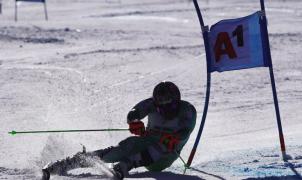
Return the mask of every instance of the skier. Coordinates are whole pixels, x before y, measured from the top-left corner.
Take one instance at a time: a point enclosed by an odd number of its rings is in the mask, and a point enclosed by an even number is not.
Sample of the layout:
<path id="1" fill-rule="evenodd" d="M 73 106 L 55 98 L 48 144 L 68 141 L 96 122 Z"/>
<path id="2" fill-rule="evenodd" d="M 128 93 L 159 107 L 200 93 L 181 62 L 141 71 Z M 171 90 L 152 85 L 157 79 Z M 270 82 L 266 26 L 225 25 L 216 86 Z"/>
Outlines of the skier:
<path id="1" fill-rule="evenodd" d="M 177 86 L 172 82 L 164 81 L 155 86 L 153 93 L 153 97 L 149 98 L 138 103 L 127 115 L 127 121 L 131 133 L 135 135 L 127 138 L 119 143 L 118 145 L 91 152 L 80 152 L 73 156 L 47 165 L 42 169 L 43 175 L 42 180 L 48 180 L 51 174 L 66 175 L 67 171 L 77 168 L 89 167 L 93 165 L 92 159 L 98 158 L 107 163 L 116 163 L 113 167 L 112 172 L 117 179 L 123 179 L 131 169 L 144 166 L 150 171 L 161 171 L 170 166 L 175 161 L 188 140 L 190 135 L 194 128 L 196 120 L 196 111 L 193 105 L 186 101 L 181 100 L 180 92 Z M 142 120 L 148 115 L 148 122 L 146 128 Z"/>

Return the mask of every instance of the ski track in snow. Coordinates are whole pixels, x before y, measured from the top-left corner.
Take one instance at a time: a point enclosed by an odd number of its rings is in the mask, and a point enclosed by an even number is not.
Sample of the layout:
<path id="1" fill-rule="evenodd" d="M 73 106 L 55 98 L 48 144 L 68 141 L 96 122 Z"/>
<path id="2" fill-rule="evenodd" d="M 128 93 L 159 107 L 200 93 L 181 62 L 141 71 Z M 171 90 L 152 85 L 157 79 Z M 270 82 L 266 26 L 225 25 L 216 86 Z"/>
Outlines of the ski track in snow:
<path id="1" fill-rule="evenodd" d="M 69 156 L 79 151 L 81 144 L 85 144 L 88 150 L 94 150 L 116 144 L 130 133 L 89 133 L 29 135 L 10 137 L 7 132 L 13 130 L 82 129 L 94 129 L 98 127 L 125 128 L 125 117 L 128 111 L 135 103 L 150 96 L 153 88 L 159 81 L 168 80 L 176 82 L 181 89 L 184 98 L 196 106 L 198 113 L 196 128 L 181 155 L 186 160 L 193 145 L 202 114 L 206 80 L 204 47 L 199 25 L 192 2 L 187 0 L 111 0 L 97 1 L 69 0 L 63 1 L 49 0 L 48 5 L 50 21 L 44 21 L 41 4 L 29 3 L 22 3 L 19 8 L 19 20 L 16 24 L 13 20 L 14 2 L 3 0 L 3 12 L 0 16 L 0 109 L 1 118 L 0 139 L 0 179 L 39 179 L 41 174 L 40 169 L 45 163 Z M 145 172 L 144 168 L 135 169 L 127 179 L 184 179 L 188 180 L 213 179 L 266 179 L 302 179 L 301 108 L 302 104 L 302 69 L 300 54 L 302 50 L 301 0 L 266 1 L 269 33 L 277 88 L 287 151 L 291 158 L 286 162 L 281 161 L 275 115 L 267 70 L 263 68 L 223 73 L 213 73 L 209 111 L 203 135 L 191 168 L 183 175 L 183 163 L 179 159 L 164 172 L 158 173 Z M 212 25 L 219 20 L 244 16 L 259 9 L 259 2 L 238 0 L 221 1 L 217 0 L 199 0 L 206 24 Z M 111 179 L 106 165 L 100 163 L 93 168 L 72 170 L 67 177 L 55 176 L 51 179 Z"/>

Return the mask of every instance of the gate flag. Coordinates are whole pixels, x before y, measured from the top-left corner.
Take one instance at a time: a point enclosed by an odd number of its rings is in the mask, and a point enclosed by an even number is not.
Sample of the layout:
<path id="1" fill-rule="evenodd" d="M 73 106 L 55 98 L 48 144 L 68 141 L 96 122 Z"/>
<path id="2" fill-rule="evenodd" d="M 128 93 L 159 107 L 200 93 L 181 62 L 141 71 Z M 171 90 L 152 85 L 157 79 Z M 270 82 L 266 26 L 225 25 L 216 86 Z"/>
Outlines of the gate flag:
<path id="1" fill-rule="evenodd" d="M 198 146 L 204 127 L 207 115 L 210 97 L 211 77 L 212 72 L 219 72 L 243 69 L 258 67 L 268 67 L 270 76 L 273 98 L 274 102 L 279 135 L 280 145 L 283 159 L 286 163 L 288 159 L 286 150 L 278 101 L 274 75 L 267 27 L 267 21 L 265 13 L 265 7 L 264 0 L 260 0 L 261 10 L 248 16 L 236 19 L 229 19 L 220 21 L 212 26 L 209 31 L 208 26 L 205 26 L 201 12 L 198 4 L 198 0 L 193 0 L 196 11 L 202 32 L 206 54 L 207 74 L 206 94 L 205 99 L 204 108 L 198 132 L 194 144 L 187 162 L 185 165 L 185 171 L 190 168 Z"/>
<path id="2" fill-rule="evenodd" d="M 210 58 L 211 64 L 210 71 L 212 72 L 216 71 L 220 72 L 234 70 L 244 69 L 258 67 L 268 67 L 270 60 L 266 54 L 263 50 L 265 46 L 268 46 L 268 42 L 264 41 L 264 37 L 262 33 L 265 33 L 261 30 L 262 16 L 260 11 L 248 16 L 236 19 L 223 20 L 211 26 L 209 34 L 209 40 L 211 59 Z"/>

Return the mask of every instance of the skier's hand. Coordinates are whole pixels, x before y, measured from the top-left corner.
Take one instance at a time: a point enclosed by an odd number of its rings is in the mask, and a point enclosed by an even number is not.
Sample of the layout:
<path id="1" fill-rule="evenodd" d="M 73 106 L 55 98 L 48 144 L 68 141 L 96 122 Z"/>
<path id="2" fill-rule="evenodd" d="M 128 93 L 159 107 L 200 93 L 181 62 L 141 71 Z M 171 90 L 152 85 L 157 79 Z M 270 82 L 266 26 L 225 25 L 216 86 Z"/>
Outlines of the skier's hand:
<path id="1" fill-rule="evenodd" d="M 130 122 L 129 125 L 129 129 L 132 134 L 140 136 L 144 135 L 145 131 L 145 126 L 143 122 L 141 121 L 133 121 L 135 122 Z"/>
<path id="2" fill-rule="evenodd" d="M 166 146 L 168 151 L 170 152 L 174 151 L 175 147 L 178 145 L 180 140 L 179 141 L 179 136 L 175 134 L 166 134 L 162 135 L 162 136 L 160 140 L 160 143 L 165 145 Z"/>
<path id="3" fill-rule="evenodd" d="M 128 113 L 127 118 L 127 122 L 129 123 L 133 121 L 138 121 L 139 119 L 139 114 L 138 110 L 134 109 L 133 109 Z"/>

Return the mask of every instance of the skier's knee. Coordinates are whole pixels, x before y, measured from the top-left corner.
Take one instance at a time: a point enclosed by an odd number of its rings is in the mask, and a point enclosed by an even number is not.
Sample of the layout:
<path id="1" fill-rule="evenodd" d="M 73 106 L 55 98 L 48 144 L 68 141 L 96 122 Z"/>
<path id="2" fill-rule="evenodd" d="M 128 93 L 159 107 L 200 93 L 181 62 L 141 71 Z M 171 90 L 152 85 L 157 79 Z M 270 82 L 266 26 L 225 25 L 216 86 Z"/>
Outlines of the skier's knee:
<path id="1" fill-rule="evenodd" d="M 141 166 L 146 166 L 152 164 L 154 161 L 149 151 L 148 150 L 147 148 L 146 150 L 142 151 L 141 154 L 141 160 L 140 162 Z"/>
<path id="2" fill-rule="evenodd" d="M 138 167 L 144 166 L 148 166 L 152 164 L 156 161 L 161 157 L 161 153 L 156 151 L 155 150 L 153 147 L 150 147 L 128 158 L 132 161 L 135 168 Z"/>
<path id="3" fill-rule="evenodd" d="M 115 147 L 111 146 L 110 147 L 103 149 L 98 150 L 88 153 L 89 156 L 96 156 L 100 158 L 100 159 L 104 159 L 102 158 L 111 151 L 113 151 L 111 150 Z"/>

